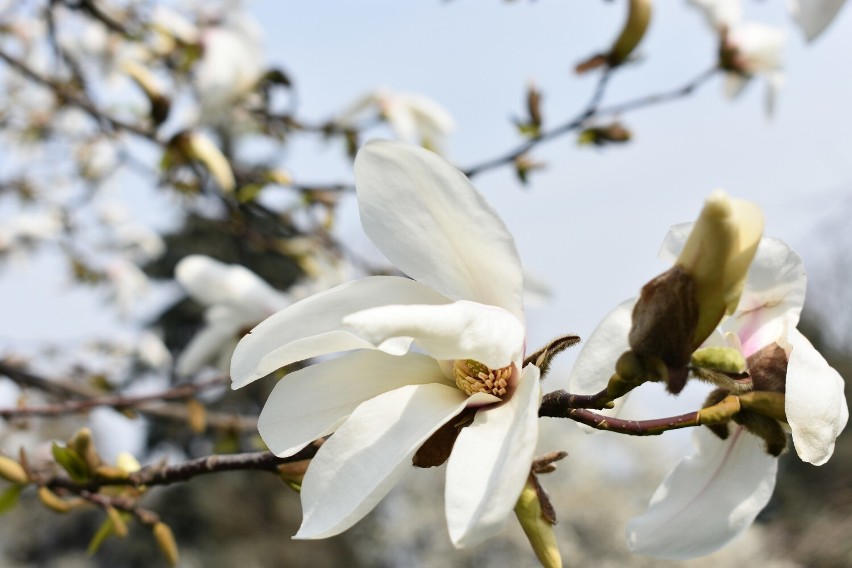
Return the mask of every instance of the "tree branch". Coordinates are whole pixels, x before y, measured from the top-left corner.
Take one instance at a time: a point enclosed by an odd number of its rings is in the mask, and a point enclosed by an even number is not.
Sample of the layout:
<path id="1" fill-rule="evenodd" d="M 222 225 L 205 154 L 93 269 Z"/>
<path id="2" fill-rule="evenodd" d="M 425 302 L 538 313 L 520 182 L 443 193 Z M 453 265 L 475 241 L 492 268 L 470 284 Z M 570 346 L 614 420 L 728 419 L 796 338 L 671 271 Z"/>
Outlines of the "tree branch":
<path id="1" fill-rule="evenodd" d="M 556 127 L 531 138 L 499 157 L 487 160 L 463 170 L 466 176 L 473 177 L 486 171 L 512 163 L 519 157 L 525 154 L 536 146 L 578 129 L 590 119 L 605 116 L 622 113 L 682 98 L 691 94 L 700 86 L 709 80 L 717 72 L 718 68 L 714 67 L 703 72 L 685 85 L 674 90 L 642 97 L 607 107 L 598 107 L 603 96 L 611 73 L 605 72 L 601 76 L 592 98 L 584 111 L 575 117 Z"/>

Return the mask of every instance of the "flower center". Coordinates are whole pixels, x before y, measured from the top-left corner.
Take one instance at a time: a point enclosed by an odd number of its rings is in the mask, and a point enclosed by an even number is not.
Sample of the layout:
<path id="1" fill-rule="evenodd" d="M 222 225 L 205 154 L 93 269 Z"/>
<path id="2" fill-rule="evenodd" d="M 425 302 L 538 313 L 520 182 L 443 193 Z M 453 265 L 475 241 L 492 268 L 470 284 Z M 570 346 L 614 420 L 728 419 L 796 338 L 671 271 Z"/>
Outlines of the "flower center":
<path id="1" fill-rule="evenodd" d="M 457 387 L 469 396 L 479 392 L 490 394 L 502 399 L 506 395 L 509 379 L 512 374 L 512 365 L 494 371 L 481 363 L 471 359 L 465 360 L 455 360 L 453 367 L 453 374 Z"/>

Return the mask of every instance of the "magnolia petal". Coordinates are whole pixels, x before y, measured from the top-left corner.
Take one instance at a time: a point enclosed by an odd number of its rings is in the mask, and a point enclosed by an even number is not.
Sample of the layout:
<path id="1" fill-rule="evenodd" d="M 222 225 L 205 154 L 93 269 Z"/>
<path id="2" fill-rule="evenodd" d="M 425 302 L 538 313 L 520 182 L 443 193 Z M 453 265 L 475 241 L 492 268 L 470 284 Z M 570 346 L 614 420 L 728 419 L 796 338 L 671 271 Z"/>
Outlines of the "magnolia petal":
<path id="1" fill-rule="evenodd" d="M 288 364 L 324 354 L 361 348 L 374 348 L 371 343 L 342 328 L 342 318 L 351 313 L 386 304 L 448 304 L 448 299 L 416 282 L 405 278 L 386 276 L 376 276 L 346 283 L 296 302 L 265 320 L 240 341 L 231 360 L 232 389 L 239 388 Z M 384 350 L 402 355 L 407 349 L 406 342 L 398 342 Z"/>
<path id="2" fill-rule="evenodd" d="M 286 306 L 289 301 L 286 295 L 275 289 L 253 272 L 242 266 L 225 264 L 204 255 L 190 255 L 179 261 L 175 269 L 175 277 L 184 289 L 197 301 L 208 306 L 219 304 L 238 306 L 244 310 L 257 311 L 260 319 Z"/>
<path id="3" fill-rule="evenodd" d="M 788 362 L 785 404 L 785 412 L 792 432 L 794 445 L 801 460 L 817 465 L 822 465 L 830 458 L 834 450 L 835 440 L 847 423 L 849 414 L 844 391 L 844 381 L 835 369 L 830 366 L 822 356 L 798 330 L 793 329 L 788 335 L 788 340 L 792 348 Z"/>
<path id="4" fill-rule="evenodd" d="M 407 385 L 437 383 L 453 386 L 447 379 L 434 359 L 413 352 L 402 356 L 392 356 L 379 351 L 360 351 L 339 358 L 315 364 L 287 375 L 277 383 L 259 417 L 258 428 L 261 436 L 271 451 L 281 457 L 293 455 L 314 440 L 331 433 L 363 402 L 384 393 Z"/>
<path id="5" fill-rule="evenodd" d="M 762 441 L 739 427 L 724 442 L 708 429 L 701 427 L 694 434 L 696 453 L 680 462 L 666 477 L 651 499 L 648 510 L 642 515 L 631 520 L 626 531 L 629 548 L 635 553 L 664 559 L 686 559 L 708 554 L 720 548 L 748 528 L 769 500 L 774 488 L 778 460 L 764 452 Z"/>
<path id="6" fill-rule="evenodd" d="M 373 308 L 352 314 L 344 318 L 344 323 L 377 347 L 382 348 L 386 340 L 403 337 L 411 337 L 432 357 L 443 360 L 474 359 L 493 369 L 502 368 L 520 359 L 524 346 L 525 329 L 523 325 L 514 315 L 499 307 L 466 301 L 459 301 L 451 304 L 437 305 L 389 305 Z"/>
<path id="7" fill-rule="evenodd" d="M 812 41 L 818 37 L 834 19 L 846 0 L 790 0 L 790 10 L 794 18 L 804 33 L 807 40 Z"/>
<path id="8" fill-rule="evenodd" d="M 355 160 L 355 176 L 361 219 L 365 232 L 390 261 L 408 275 L 455 300 L 472 300 L 505 308 L 523 322 L 521 266 L 513 238 L 497 214 L 462 173 L 437 155 L 424 149 L 393 142 L 375 140 L 362 147 Z"/>
<path id="9" fill-rule="evenodd" d="M 412 458 L 418 448 L 441 426 L 465 407 L 468 398 L 458 389 L 439 384 L 409 385 L 380 395 L 361 404 L 334 434 L 322 446 L 308 468 L 301 490 L 303 522 L 294 538 L 309 539 L 325 538 L 343 532 L 369 513 L 412 466 Z"/>
<path id="10" fill-rule="evenodd" d="M 722 324 L 723 330 L 734 332 L 739 336 L 743 347 L 743 353 L 747 356 L 776 341 L 785 334 L 786 329 L 793 329 L 798 323 L 800 314 L 804 301 L 807 281 L 802 260 L 785 242 L 772 238 L 763 238 L 750 268 L 742 295 L 736 313 Z"/>
<path id="11" fill-rule="evenodd" d="M 390 100 L 384 110 L 384 115 L 388 123 L 391 127 L 397 139 L 409 143 L 418 143 L 418 129 L 414 114 L 409 106 L 402 101 Z"/>
<path id="12" fill-rule="evenodd" d="M 741 0 L 689 0 L 690 4 L 701 10 L 709 26 L 716 32 L 731 28 L 740 22 L 742 18 L 742 7 Z"/>
<path id="13" fill-rule="evenodd" d="M 724 93 L 728 98 L 733 99 L 739 96 L 743 91 L 749 82 L 750 77 L 745 77 L 739 73 L 727 72 L 724 77 L 723 85 Z"/>
<path id="14" fill-rule="evenodd" d="M 195 374 L 203 368 L 206 364 L 215 359 L 221 354 L 223 347 L 230 345 L 232 348 L 236 342 L 240 326 L 227 321 L 223 321 L 207 325 L 196 334 L 181 353 L 176 362 L 176 373 L 181 376 L 190 376 Z"/>
<path id="15" fill-rule="evenodd" d="M 610 312 L 596 328 L 585 342 L 574 364 L 569 376 L 567 390 L 575 394 L 594 394 L 604 389 L 615 372 L 615 365 L 619 357 L 629 349 L 628 336 L 632 321 L 632 311 L 637 299 L 634 298 L 623 302 Z M 622 405 L 629 395 L 628 394 L 615 401 L 615 409 L 598 411 L 609 416 L 617 416 Z M 589 428 L 589 433 L 598 431 Z"/>
<path id="16" fill-rule="evenodd" d="M 505 404 L 477 412 L 473 423 L 461 431 L 448 461 L 446 489 L 446 512 L 450 537 L 454 545 L 459 548 L 478 544 L 498 532 L 512 512 L 528 478 L 538 436 L 538 409 L 540 401 L 540 369 L 529 364 L 523 371 L 517 390 Z"/>

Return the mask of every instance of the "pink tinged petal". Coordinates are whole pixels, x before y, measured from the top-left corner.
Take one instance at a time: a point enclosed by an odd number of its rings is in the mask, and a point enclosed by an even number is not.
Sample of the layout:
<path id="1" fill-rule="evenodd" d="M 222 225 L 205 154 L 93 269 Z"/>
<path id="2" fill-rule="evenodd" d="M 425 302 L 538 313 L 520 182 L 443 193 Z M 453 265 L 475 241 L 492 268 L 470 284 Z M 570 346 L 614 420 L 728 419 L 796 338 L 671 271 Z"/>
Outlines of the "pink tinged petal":
<path id="1" fill-rule="evenodd" d="M 763 238 L 750 268 L 745 287 L 736 312 L 732 317 L 724 321 L 722 325 L 723 330 L 737 333 L 742 343 L 744 355 L 748 356 L 784 336 L 787 329 L 792 329 L 797 325 L 804 300 L 807 281 L 802 260 L 786 243 L 777 239 Z"/>
<path id="2" fill-rule="evenodd" d="M 616 361 L 625 351 L 629 350 L 628 335 L 631 325 L 633 308 L 636 302 L 634 298 L 621 303 L 605 317 L 585 342 L 575 362 L 568 379 L 568 391 L 575 394 L 594 394 L 605 388 L 610 378 L 615 372 Z M 617 399 L 615 409 L 598 411 L 609 416 L 616 416 L 629 395 Z M 597 431 L 589 428 L 589 432 Z"/>
<path id="3" fill-rule="evenodd" d="M 472 300 L 505 308 L 523 322 L 521 266 L 513 238 L 497 214 L 461 172 L 437 155 L 424 149 L 388 141 L 370 141 L 361 149 L 355 161 L 355 177 L 362 224 L 366 233 L 378 248 L 403 272 L 455 300 Z"/>
<path id="4" fill-rule="evenodd" d="M 281 457 L 293 455 L 314 440 L 331 433 L 362 403 L 384 393 L 408 385 L 438 383 L 454 387 L 446 378 L 435 360 L 423 355 L 412 353 L 397 357 L 377 351 L 360 351 L 332 360 L 318 363 L 286 375 L 273 389 L 259 418 L 258 429 L 264 441 L 272 452 Z"/>
<path id="5" fill-rule="evenodd" d="M 846 0 L 791 0 L 790 5 L 790 10 L 794 18 L 804 33 L 807 40 L 812 41 L 818 37 L 835 18 L 837 14 L 844 4 Z"/>
<path id="6" fill-rule="evenodd" d="M 334 352 L 374 347 L 370 342 L 343 328 L 342 321 L 347 314 L 390 303 L 438 304 L 449 303 L 448 299 L 416 282 L 405 278 L 385 276 L 376 276 L 346 283 L 295 303 L 265 320 L 240 341 L 231 360 L 232 389 L 239 388 L 280 368 L 294 362 Z M 406 352 L 410 341 L 401 340 L 384 346 L 384 351 L 399 355 Z"/>
<path id="7" fill-rule="evenodd" d="M 441 426 L 464 408 L 468 398 L 459 390 L 439 384 L 407 386 L 378 396 L 360 405 L 320 449 L 308 468 L 301 490 L 304 521 L 294 538 L 308 539 L 325 538 L 343 532 L 369 513 L 412 466 L 412 458 L 418 448 Z"/>
<path id="8" fill-rule="evenodd" d="M 540 401 L 540 373 L 537 367 L 529 364 L 523 371 L 519 386 L 512 397 L 505 404 L 477 412 L 473 423 L 461 431 L 448 461 L 446 489 L 446 512 L 450 537 L 454 545 L 459 548 L 475 545 L 499 532 L 512 512 L 528 477 L 538 437 L 538 409 Z"/>
<path id="9" fill-rule="evenodd" d="M 432 357 L 443 360 L 474 359 L 493 369 L 502 368 L 520 359 L 523 352 L 525 332 L 524 326 L 514 315 L 499 307 L 466 301 L 460 301 L 450 304 L 438 305 L 387 305 L 366 310 L 349 315 L 342 321 L 379 349 L 389 340 L 410 337 Z"/>
<path id="10" fill-rule="evenodd" d="M 651 499 L 648 510 L 642 515 L 631 520 L 626 530 L 629 549 L 636 553 L 664 559 L 687 559 L 708 554 L 719 549 L 747 529 L 767 503 L 774 489 L 778 460 L 766 453 L 760 439 L 737 427 L 727 440 L 723 441 L 706 428 L 698 428 L 694 435 L 696 453 L 680 462 L 666 477 Z"/>
<path id="11" fill-rule="evenodd" d="M 792 348 L 788 361 L 785 406 L 786 415 L 792 431 L 793 440 L 797 453 L 802 460 L 817 465 L 822 465 L 830 458 L 833 452 L 836 438 L 844 428 L 848 420 L 849 413 L 844 393 L 844 382 L 836 370 L 832 368 L 811 344 L 804 335 L 794 329 L 788 334 L 788 340 Z"/>

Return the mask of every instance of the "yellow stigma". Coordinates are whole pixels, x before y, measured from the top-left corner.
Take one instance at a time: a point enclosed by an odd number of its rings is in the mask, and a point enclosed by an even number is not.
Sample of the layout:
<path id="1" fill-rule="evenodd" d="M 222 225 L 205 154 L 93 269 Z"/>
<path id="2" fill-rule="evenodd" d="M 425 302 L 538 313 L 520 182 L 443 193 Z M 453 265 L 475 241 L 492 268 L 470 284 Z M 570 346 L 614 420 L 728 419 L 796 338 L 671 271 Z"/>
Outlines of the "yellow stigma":
<path id="1" fill-rule="evenodd" d="M 494 371 L 476 360 L 466 359 L 468 360 L 455 360 L 453 368 L 453 374 L 457 387 L 469 396 L 479 392 L 490 394 L 502 399 L 507 391 L 508 381 L 512 373 L 512 365 Z"/>

